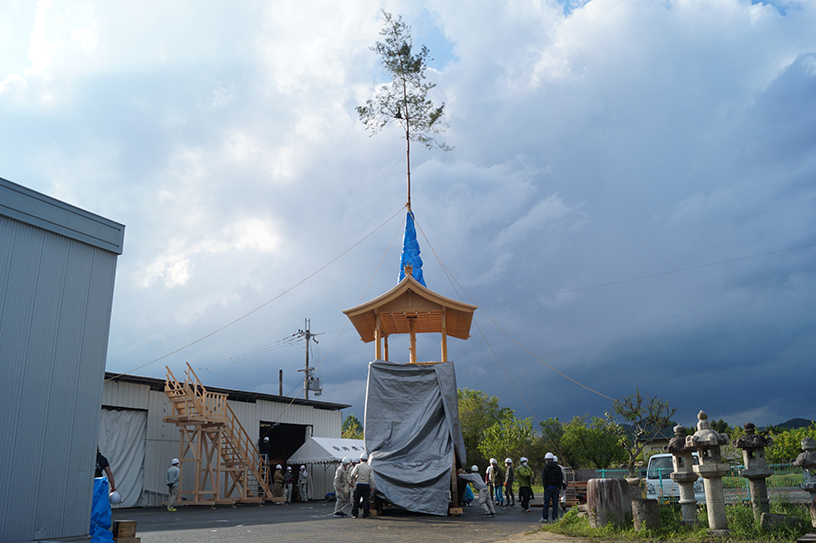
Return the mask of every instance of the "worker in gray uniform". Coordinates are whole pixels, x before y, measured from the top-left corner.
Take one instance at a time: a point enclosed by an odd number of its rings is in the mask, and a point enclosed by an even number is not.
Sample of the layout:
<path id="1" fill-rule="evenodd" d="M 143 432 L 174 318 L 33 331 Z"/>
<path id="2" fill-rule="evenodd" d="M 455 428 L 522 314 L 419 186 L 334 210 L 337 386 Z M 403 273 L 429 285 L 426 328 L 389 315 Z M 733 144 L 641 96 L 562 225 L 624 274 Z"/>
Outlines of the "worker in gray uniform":
<path id="1" fill-rule="evenodd" d="M 350 461 L 347 457 L 344 457 L 335 473 L 334 481 L 336 504 L 335 502 L 334 516 L 340 518 L 345 517 L 346 513 L 343 511 L 348 505 L 351 486 L 350 483 L 350 475 L 349 471 Z"/>
<path id="2" fill-rule="evenodd" d="M 462 478 L 472 484 L 478 493 L 479 499 L 479 503 L 484 512 L 482 517 L 491 517 L 496 515 L 492 500 L 490 497 L 488 487 L 482 479 L 480 475 L 478 466 L 473 465 L 471 469 L 471 473 L 467 474 L 464 470 L 460 469 L 458 477 Z"/>

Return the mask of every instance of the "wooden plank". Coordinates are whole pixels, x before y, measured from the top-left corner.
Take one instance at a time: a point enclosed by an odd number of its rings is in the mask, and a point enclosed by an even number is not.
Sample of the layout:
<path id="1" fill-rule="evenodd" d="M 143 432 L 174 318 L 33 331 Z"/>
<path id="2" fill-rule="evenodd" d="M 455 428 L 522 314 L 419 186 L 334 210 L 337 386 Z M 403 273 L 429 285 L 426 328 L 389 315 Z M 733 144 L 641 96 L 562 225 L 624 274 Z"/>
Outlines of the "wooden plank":
<path id="1" fill-rule="evenodd" d="M 136 531 L 136 520 L 114 520 L 113 525 L 113 534 L 115 538 L 128 537 L 135 537 Z"/>

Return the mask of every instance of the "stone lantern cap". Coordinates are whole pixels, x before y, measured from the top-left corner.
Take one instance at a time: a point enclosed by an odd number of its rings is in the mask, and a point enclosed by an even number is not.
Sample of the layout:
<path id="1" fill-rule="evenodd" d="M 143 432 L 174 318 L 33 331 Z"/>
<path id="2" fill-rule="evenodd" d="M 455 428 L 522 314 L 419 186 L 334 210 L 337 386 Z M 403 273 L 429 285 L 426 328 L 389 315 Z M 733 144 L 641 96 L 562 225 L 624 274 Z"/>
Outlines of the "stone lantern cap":
<path id="1" fill-rule="evenodd" d="M 759 435 L 755 433 L 755 425 L 752 423 L 748 423 L 743 426 L 747 434 L 733 441 L 734 446 L 741 449 L 755 449 L 764 448 L 770 446 L 773 442 L 771 437 Z"/>
<path id="2" fill-rule="evenodd" d="M 793 465 L 799 467 L 810 470 L 816 468 L 816 442 L 813 438 L 807 437 L 801 440 L 801 447 L 804 451 L 799 454 L 797 458 L 793 463 Z"/>
<path id="3" fill-rule="evenodd" d="M 712 429 L 706 413 L 701 410 L 698 414 L 698 422 L 697 426 L 698 430 L 692 435 L 686 437 L 685 447 L 694 447 L 698 449 L 704 449 L 718 447 L 728 444 L 729 440 L 727 434 L 721 434 Z"/>
<path id="4" fill-rule="evenodd" d="M 674 437 L 669 440 L 668 445 L 663 447 L 663 451 L 667 453 L 671 453 L 674 455 L 681 455 L 685 453 L 689 454 L 695 450 L 693 447 L 686 447 L 686 428 L 681 425 L 676 425 L 673 429 Z"/>

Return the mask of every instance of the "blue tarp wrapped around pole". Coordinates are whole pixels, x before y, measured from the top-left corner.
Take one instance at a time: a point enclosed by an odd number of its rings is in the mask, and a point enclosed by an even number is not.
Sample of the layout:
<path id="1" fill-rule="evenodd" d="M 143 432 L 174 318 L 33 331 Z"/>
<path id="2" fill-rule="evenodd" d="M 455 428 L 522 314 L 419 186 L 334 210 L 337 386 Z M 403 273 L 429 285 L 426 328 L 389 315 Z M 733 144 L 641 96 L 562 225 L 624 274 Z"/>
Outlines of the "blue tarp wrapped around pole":
<path id="1" fill-rule="evenodd" d="M 416 231 L 414 223 L 414 214 L 410 210 L 407 214 L 405 231 L 403 241 L 403 249 L 400 263 L 399 282 L 403 280 L 405 276 L 405 267 L 408 263 L 412 265 L 412 276 L 421 284 L 427 287 L 423 277 L 422 266 L 422 261 L 420 257 L 420 249 L 416 237 Z"/>

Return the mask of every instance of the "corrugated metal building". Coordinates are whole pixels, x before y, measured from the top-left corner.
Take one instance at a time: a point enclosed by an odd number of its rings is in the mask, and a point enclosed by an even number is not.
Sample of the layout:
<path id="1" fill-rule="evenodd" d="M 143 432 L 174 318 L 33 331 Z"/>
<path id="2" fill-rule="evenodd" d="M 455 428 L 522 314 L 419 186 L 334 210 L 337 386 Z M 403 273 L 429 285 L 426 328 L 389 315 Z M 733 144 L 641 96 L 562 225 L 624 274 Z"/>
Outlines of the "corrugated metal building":
<path id="1" fill-rule="evenodd" d="M 0 540 L 24 541 L 85 536 L 89 533 L 94 467 L 117 256 L 122 253 L 125 226 L 0 178 L 0 368 L 0 411 L 3 415 L 0 445 Z"/>
<path id="2" fill-rule="evenodd" d="M 163 418 L 171 413 L 170 401 L 164 391 L 165 381 L 160 379 L 108 373 L 105 380 L 99 436 L 99 446 L 111 465 L 117 488 L 122 495 L 123 501 L 118 507 L 157 506 L 168 497 L 165 476 L 171 459 L 180 455 L 180 434 L 175 424 L 163 422 Z M 203 383 L 209 392 L 227 394 L 229 405 L 251 438 L 258 440 L 265 436 L 270 438 L 270 462 L 285 465 L 286 461 L 306 440 L 307 436 L 337 438 L 341 436 L 342 410 L 351 406 L 325 402 L 211 387 L 209 383 Z M 333 489 L 334 466 L 309 465 L 312 498 L 322 498 Z M 192 472 L 182 472 L 181 491 L 193 487 Z"/>

